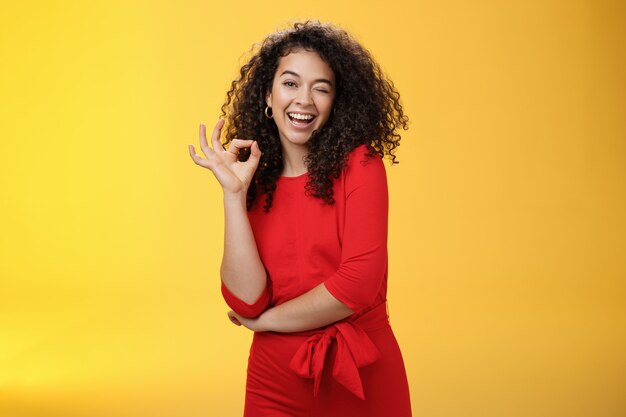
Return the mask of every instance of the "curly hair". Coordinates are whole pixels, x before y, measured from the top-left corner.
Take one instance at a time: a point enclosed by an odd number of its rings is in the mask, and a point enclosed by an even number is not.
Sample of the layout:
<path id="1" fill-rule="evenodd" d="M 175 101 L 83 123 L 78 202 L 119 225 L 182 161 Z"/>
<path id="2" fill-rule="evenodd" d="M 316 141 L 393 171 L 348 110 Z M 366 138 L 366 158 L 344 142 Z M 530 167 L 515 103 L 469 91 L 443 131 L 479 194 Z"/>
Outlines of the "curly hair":
<path id="1" fill-rule="evenodd" d="M 298 49 L 315 52 L 327 63 L 334 73 L 336 82 L 336 92 L 331 115 L 321 128 L 313 132 L 308 142 L 308 153 L 304 161 L 310 175 L 304 191 L 330 205 L 334 203 L 332 179 L 339 177 L 351 151 L 362 144 L 368 145 L 368 156 L 388 156 L 393 164 L 398 163 L 394 151 L 399 145 L 401 137 L 397 129 L 408 129 L 408 118 L 404 115 L 399 94 L 391 81 L 384 74 L 369 52 L 342 29 L 316 21 L 296 22 L 291 29 L 270 34 L 258 47 L 253 47 L 251 59 L 239 70 L 239 78 L 233 81 L 221 108 L 222 116 L 226 119 L 225 144 L 229 144 L 234 138 L 255 139 L 262 153 L 259 164 L 248 189 L 247 208 L 251 209 L 258 195 L 266 194 L 264 210 L 269 211 L 278 179 L 283 169 L 283 155 L 278 130 L 273 120 L 264 116 L 266 94 L 271 90 L 274 77 L 281 58 Z M 239 155 L 240 160 L 246 160 L 250 156 L 249 149 Z"/>

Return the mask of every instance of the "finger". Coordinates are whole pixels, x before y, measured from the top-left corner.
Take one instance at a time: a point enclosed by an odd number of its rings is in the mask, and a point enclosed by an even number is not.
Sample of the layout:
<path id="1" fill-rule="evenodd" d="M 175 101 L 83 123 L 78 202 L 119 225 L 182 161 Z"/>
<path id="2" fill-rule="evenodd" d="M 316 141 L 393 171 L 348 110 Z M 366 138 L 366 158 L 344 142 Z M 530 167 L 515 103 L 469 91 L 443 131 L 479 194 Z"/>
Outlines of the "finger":
<path id="1" fill-rule="evenodd" d="M 248 158 L 248 162 L 250 163 L 256 168 L 260 160 L 261 154 L 261 152 L 257 142 L 255 141 L 254 140 L 250 148 L 251 150 L 250 157 Z"/>
<path id="2" fill-rule="evenodd" d="M 241 326 L 241 323 L 236 316 L 236 314 L 232 311 L 231 311 L 227 314 L 231 322 L 238 326 Z"/>
<path id="3" fill-rule="evenodd" d="M 234 154 L 238 154 L 241 149 L 247 148 L 251 146 L 253 142 L 252 140 L 233 139 L 229 147 L 228 152 L 230 152 Z"/>
<path id="4" fill-rule="evenodd" d="M 211 155 L 212 151 L 209 146 L 208 143 L 206 136 L 206 127 L 207 126 L 202 123 L 201 122 L 200 127 L 199 134 L 200 146 L 206 157 L 210 157 L 208 156 Z"/>
<path id="5" fill-rule="evenodd" d="M 253 141 L 253 142 L 251 145 L 251 156 L 256 158 L 260 158 L 261 156 L 261 152 L 257 141 Z"/>
<path id="6" fill-rule="evenodd" d="M 220 138 L 221 130 L 225 122 L 224 119 L 220 118 L 216 124 L 214 128 L 212 136 L 212 140 L 213 150 L 216 151 L 223 151 L 224 149 L 219 139 Z"/>
<path id="7" fill-rule="evenodd" d="M 208 161 L 205 159 L 196 154 L 194 146 L 190 144 L 188 145 L 189 153 L 192 159 L 196 164 L 204 167 L 209 168 Z"/>

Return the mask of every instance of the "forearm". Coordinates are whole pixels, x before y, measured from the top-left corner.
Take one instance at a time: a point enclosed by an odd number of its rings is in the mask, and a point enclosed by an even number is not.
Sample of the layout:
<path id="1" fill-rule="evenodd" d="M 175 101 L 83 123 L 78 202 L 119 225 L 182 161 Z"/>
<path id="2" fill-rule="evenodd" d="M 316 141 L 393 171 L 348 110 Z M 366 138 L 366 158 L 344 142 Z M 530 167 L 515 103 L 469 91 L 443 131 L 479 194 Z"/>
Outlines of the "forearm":
<path id="1" fill-rule="evenodd" d="M 354 312 L 344 304 L 335 298 L 326 288 L 323 283 L 311 290 L 293 299 L 265 311 L 258 319 L 261 330 L 289 333 L 314 329 L 328 325 L 351 315 Z"/>
<path id="2" fill-rule="evenodd" d="M 265 287 L 267 278 L 265 269 L 261 261 L 253 234 L 247 215 L 245 199 L 245 194 L 239 194 L 233 195 L 224 193 L 224 200 L 225 226 L 224 233 L 224 249 L 221 267 L 221 278 L 228 289 L 245 303 L 252 303 L 258 299 Z"/>

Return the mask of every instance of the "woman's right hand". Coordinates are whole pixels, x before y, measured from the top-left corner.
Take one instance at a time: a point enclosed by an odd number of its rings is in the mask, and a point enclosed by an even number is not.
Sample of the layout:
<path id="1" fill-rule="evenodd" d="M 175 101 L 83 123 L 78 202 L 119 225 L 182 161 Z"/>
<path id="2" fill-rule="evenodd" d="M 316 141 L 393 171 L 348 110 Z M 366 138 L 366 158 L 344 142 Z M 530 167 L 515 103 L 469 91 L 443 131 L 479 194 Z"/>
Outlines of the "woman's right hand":
<path id="1" fill-rule="evenodd" d="M 206 126 L 200 123 L 200 145 L 206 159 L 196 154 L 194 146 L 189 143 L 189 152 L 191 157 L 196 164 L 209 169 L 215 176 L 222 187 L 225 194 L 236 195 L 245 195 L 251 180 L 260 160 L 261 153 L 257 142 L 252 140 L 247 140 L 233 139 L 230 144 L 228 150 L 224 150 L 219 138 L 224 123 L 224 119 L 219 119 L 212 133 L 212 150 L 209 146 L 206 136 Z M 247 161 L 243 162 L 238 161 L 238 154 L 240 150 L 249 147 L 251 151 L 250 156 Z"/>

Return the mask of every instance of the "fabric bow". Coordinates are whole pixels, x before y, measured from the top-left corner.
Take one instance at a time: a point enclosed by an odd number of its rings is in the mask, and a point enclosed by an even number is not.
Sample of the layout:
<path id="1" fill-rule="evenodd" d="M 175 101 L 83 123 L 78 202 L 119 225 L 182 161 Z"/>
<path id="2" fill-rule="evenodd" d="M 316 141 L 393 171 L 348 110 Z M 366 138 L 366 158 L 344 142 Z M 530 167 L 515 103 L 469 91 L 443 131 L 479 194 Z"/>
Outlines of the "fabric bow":
<path id="1" fill-rule="evenodd" d="M 290 367 L 299 375 L 306 378 L 314 378 L 314 397 L 318 394 L 327 352 L 333 341 L 337 343 L 337 348 L 332 373 L 335 379 L 360 399 L 365 399 L 362 383 L 358 369 L 374 362 L 379 359 L 381 355 L 379 351 L 362 328 L 350 321 L 346 321 L 327 327 L 324 332 L 313 335 L 302 344 L 295 354 L 290 363 Z"/>

